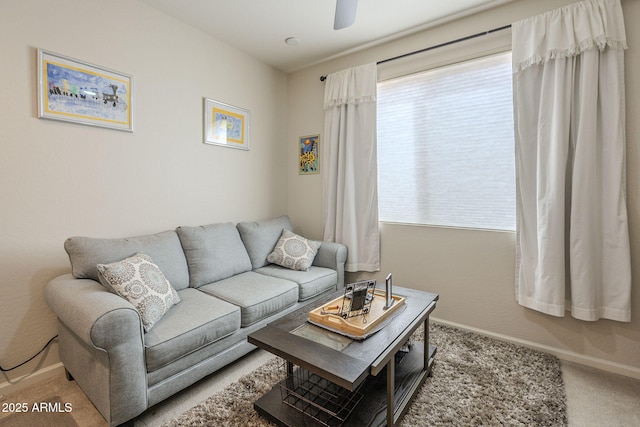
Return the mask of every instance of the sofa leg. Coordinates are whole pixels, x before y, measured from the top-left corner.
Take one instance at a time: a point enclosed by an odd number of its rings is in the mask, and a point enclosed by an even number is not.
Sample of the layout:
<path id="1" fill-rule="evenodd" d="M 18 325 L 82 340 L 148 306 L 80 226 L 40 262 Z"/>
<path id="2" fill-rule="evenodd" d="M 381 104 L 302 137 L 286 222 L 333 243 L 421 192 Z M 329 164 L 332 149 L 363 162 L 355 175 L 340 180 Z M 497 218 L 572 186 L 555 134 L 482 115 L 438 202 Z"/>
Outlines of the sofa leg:
<path id="1" fill-rule="evenodd" d="M 65 375 L 67 380 L 69 381 L 73 381 L 74 379 L 73 377 L 67 369 L 65 367 Z"/>

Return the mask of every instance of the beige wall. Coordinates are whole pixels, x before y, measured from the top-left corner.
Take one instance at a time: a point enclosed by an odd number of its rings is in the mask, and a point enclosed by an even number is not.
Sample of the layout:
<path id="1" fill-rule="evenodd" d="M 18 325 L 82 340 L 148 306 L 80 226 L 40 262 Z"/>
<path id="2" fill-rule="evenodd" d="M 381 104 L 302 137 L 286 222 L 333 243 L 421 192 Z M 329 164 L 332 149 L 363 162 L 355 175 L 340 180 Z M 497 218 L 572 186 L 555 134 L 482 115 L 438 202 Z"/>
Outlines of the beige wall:
<path id="1" fill-rule="evenodd" d="M 137 1 L 61 0 L 0 1 L 0 51 L 4 56 L 0 69 L 0 241 L 0 365 L 10 367 L 35 354 L 56 331 L 55 320 L 43 298 L 44 285 L 54 276 L 70 271 L 62 243 L 70 235 L 117 237 L 150 233 L 183 225 L 265 218 L 289 212 L 299 233 L 321 239 L 321 175 L 298 176 L 296 154 L 297 136 L 323 132 L 322 96 L 324 88 L 320 75 L 468 35 L 566 4 L 571 0 L 524 0 L 378 47 L 306 69 L 287 76 Z M 441 293 L 436 317 L 534 344 L 577 360 L 639 377 L 640 291 L 633 289 L 633 322 L 628 324 L 605 321 L 591 323 L 549 317 L 520 307 L 513 300 L 514 233 L 382 225 L 382 271 L 379 278 L 393 271 L 396 283 Z M 41 48 L 134 75 L 135 133 L 131 133 L 38 119 L 36 89 L 36 48 Z M 202 97 L 211 97 L 252 111 L 251 151 L 247 152 L 202 144 Z M 640 82 L 627 77 L 629 209 L 634 261 L 640 257 L 640 153 L 638 149 L 640 101 Z M 626 55 L 627 76 L 640 74 L 640 29 L 630 24 L 640 19 L 640 0 L 625 0 L 623 4 L 630 47 Z M 57 346 L 53 345 L 44 357 L 0 378 L 0 392 L 28 372 L 58 367 Z M 637 266 L 633 276 L 640 277 Z"/>
<path id="2" fill-rule="evenodd" d="M 287 101 L 286 75 L 137 1 L 125 0 L 0 0 L 0 50 L 2 54 L 0 110 L 0 365 L 11 367 L 36 353 L 56 332 L 55 318 L 43 299 L 46 281 L 71 269 L 62 245 L 70 235 L 121 237 L 151 233 L 179 226 L 266 218 L 287 213 L 286 143 Z M 40 48 L 134 75 L 135 133 L 37 119 L 36 49 Z M 249 109 L 252 114 L 251 151 L 244 151 L 203 144 L 203 96 Z M 1 378 L 0 386 L 34 370 L 47 368 L 59 361 L 55 344 L 41 363 L 34 362 Z"/>
<path id="3" fill-rule="evenodd" d="M 640 377 L 640 292 L 637 285 L 640 281 L 640 152 L 638 148 L 640 129 L 636 119 L 640 113 L 640 81 L 631 77 L 640 75 L 640 27 L 632 24 L 640 19 L 640 0 L 625 0 L 623 4 L 629 47 L 626 54 L 627 94 L 628 188 L 628 203 L 631 231 L 635 283 L 632 293 L 632 323 L 621 323 L 603 320 L 594 323 L 579 321 L 570 317 L 556 318 L 521 307 L 515 302 L 514 283 L 515 233 L 382 224 L 381 233 L 382 271 L 372 276 L 381 280 L 391 271 L 396 284 L 440 293 L 441 298 L 434 316 L 440 319 L 533 345 L 557 353 L 562 357 L 623 374 Z M 300 176 L 295 173 L 295 144 L 297 136 L 313 133 L 322 133 L 323 119 L 322 104 L 324 85 L 318 80 L 321 75 L 353 66 L 376 61 L 505 25 L 574 2 L 570 0 L 520 0 L 483 13 L 443 25 L 403 39 L 311 67 L 289 75 L 289 140 L 291 144 L 289 165 L 289 213 L 302 232 L 314 238 L 322 238 L 322 176 Z M 368 276 L 351 274 L 347 278 L 354 281 Z"/>

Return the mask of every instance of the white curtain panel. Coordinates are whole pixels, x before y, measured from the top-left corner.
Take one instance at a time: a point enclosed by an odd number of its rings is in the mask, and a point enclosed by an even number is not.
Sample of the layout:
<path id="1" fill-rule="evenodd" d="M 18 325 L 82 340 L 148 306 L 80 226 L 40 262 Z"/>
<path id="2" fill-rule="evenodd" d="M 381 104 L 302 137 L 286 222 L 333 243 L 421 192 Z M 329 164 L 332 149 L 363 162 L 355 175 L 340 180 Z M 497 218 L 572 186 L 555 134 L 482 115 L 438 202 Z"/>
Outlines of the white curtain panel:
<path id="1" fill-rule="evenodd" d="M 324 227 L 324 240 L 340 242 L 348 247 L 348 257 L 345 267 L 345 271 L 376 271 L 380 270 L 377 182 L 376 109 L 377 65 L 374 63 L 344 70 L 328 75 L 325 81 L 325 91 L 324 106 L 325 111 L 323 155 Z"/>
<path id="2" fill-rule="evenodd" d="M 625 108 L 624 69 L 625 30 L 620 0 L 586 0 L 513 24 L 514 113 L 515 119 L 517 193 L 517 241 L 516 296 L 520 305 L 555 316 L 564 316 L 566 308 L 570 306 L 572 317 L 593 322 L 602 318 L 630 322 L 630 300 L 631 278 L 629 238 L 625 196 Z"/>

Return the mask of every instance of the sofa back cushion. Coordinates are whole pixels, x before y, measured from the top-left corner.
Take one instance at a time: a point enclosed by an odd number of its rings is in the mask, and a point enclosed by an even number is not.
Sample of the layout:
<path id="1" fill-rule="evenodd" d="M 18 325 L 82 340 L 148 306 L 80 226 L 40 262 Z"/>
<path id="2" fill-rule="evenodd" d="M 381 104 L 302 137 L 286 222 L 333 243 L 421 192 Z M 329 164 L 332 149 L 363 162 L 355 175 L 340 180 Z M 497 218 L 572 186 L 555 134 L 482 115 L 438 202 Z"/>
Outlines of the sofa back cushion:
<path id="1" fill-rule="evenodd" d="M 280 216 L 278 218 L 256 222 L 240 222 L 236 226 L 241 236 L 250 258 L 253 269 L 260 268 L 268 264 L 267 257 L 273 250 L 280 237 L 284 229 L 292 231 L 292 225 L 288 216 Z"/>
<path id="2" fill-rule="evenodd" d="M 232 223 L 221 223 L 194 227 L 178 227 L 177 232 L 187 260 L 191 287 L 197 287 L 230 277 L 234 275 L 252 270 L 250 258 L 237 230 Z"/>
<path id="3" fill-rule="evenodd" d="M 64 246 L 71 263 L 73 276 L 77 278 L 86 278 L 99 281 L 97 264 L 107 264 L 120 261 L 140 252 L 147 254 L 151 257 L 173 287 L 177 290 L 187 288 L 189 284 L 189 274 L 186 259 L 179 238 L 174 230 L 149 235 L 125 238 L 98 238 L 77 236 L 68 238 L 65 242 Z"/>

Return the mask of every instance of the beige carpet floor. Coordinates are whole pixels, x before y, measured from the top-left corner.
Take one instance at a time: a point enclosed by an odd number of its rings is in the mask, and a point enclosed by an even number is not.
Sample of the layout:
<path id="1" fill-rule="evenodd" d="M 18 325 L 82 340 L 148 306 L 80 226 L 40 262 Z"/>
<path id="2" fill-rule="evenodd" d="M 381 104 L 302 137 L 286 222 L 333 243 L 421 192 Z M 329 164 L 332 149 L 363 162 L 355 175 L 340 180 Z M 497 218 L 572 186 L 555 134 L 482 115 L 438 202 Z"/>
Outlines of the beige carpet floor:
<path id="1" fill-rule="evenodd" d="M 607 372 L 572 362 L 563 361 L 561 365 L 567 400 L 567 414 L 569 427 L 628 427 L 640 426 L 640 380 Z M 259 350 L 250 354 L 224 369 L 208 377 L 150 409 L 135 420 L 135 427 L 158 427 L 174 419 L 261 365 L 273 357 L 269 353 Z M 0 395 L 0 404 L 15 402 L 40 402 L 52 396 L 59 396 L 63 402 L 70 402 L 73 407 L 71 414 L 79 427 L 106 427 L 107 423 L 84 395 L 75 382 L 68 382 L 63 374 L 10 394 Z M 0 411 L 0 419 L 11 415 Z"/>
<path id="2" fill-rule="evenodd" d="M 49 399 L 31 404 L 24 402 L 13 402 L 3 405 L 2 412 L 10 414 L 0 419 L 0 427 L 26 427 L 45 426 L 68 427 L 79 427 L 71 414 L 73 409 L 71 405 L 62 401 L 59 396 L 55 396 Z"/>

